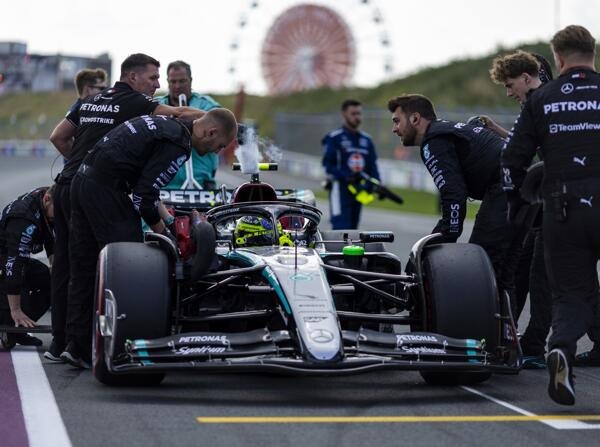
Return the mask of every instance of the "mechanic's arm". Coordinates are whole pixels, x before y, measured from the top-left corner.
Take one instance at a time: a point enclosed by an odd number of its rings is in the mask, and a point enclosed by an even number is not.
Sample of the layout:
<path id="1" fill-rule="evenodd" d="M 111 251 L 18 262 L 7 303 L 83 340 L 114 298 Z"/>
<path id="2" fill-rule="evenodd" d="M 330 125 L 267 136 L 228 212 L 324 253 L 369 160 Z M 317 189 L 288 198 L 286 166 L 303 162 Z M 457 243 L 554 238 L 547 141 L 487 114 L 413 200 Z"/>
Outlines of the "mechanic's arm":
<path id="1" fill-rule="evenodd" d="M 184 119 L 191 120 L 199 119 L 207 113 L 205 111 L 190 107 L 175 107 L 164 104 L 159 104 L 152 113 L 154 114 L 161 115 L 173 116 Z"/>
<path id="2" fill-rule="evenodd" d="M 510 195 L 515 194 L 521 186 L 533 159 L 536 154 L 536 149 L 539 145 L 539 140 L 533 116 L 530 99 L 525 104 L 505 145 L 501 154 L 502 178 L 503 189 Z"/>
<path id="3" fill-rule="evenodd" d="M 12 319 L 14 320 L 16 326 L 32 327 L 36 324 L 21 310 L 21 291 L 24 285 L 25 272 L 25 268 L 31 254 L 34 232 L 39 230 L 29 221 L 24 219 L 10 219 L 6 227 L 5 235 L 6 237 L 6 263 L 3 267 L 5 274 L 5 286 Z"/>
<path id="4" fill-rule="evenodd" d="M 51 142 L 60 153 L 62 155 L 67 158 L 72 148 L 72 146 L 77 127 L 70 121 L 65 117 L 54 129 L 50 137 Z"/>
<path id="5" fill-rule="evenodd" d="M 323 149 L 324 153 L 322 161 L 322 164 L 325 168 L 326 173 L 332 176 L 337 180 L 342 181 L 346 181 L 346 177 L 350 175 L 349 169 L 338 168 L 337 163 L 339 150 L 336 141 L 329 137 L 325 137 L 323 140 Z"/>
<path id="6" fill-rule="evenodd" d="M 480 115 L 479 118 L 485 125 L 486 127 L 494 132 L 504 139 L 508 138 L 509 134 L 509 131 L 498 124 L 494 121 L 488 116 L 484 115 Z"/>
<path id="7" fill-rule="evenodd" d="M 20 294 L 12 295 L 14 294 L 8 294 L 7 296 L 10 309 L 11 318 L 12 318 L 16 327 L 21 326 L 31 328 L 35 326 L 35 322 L 28 317 L 21 309 L 21 298 Z"/>
<path id="8" fill-rule="evenodd" d="M 155 151 L 154 155 L 147 163 L 138 181 L 133 189 L 132 194 L 134 205 L 137 211 L 154 232 L 163 233 L 166 228 L 159 210 L 159 203 L 160 189 L 165 186 L 171 181 L 185 161 L 182 157 L 187 155 L 187 151 L 181 147 L 165 141 L 161 150 Z M 183 160 L 182 164 L 178 164 L 177 160 Z"/>
<path id="9" fill-rule="evenodd" d="M 422 152 L 422 158 L 433 179 L 436 186 L 440 192 L 442 212 L 442 217 L 431 233 L 441 232 L 446 242 L 455 242 L 461 235 L 466 212 L 466 200 L 468 196 L 467 188 L 462 174 L 462 170 L 456 154 L 454 143 L 450 139 L 442 138 L 437 138 L 428 142 L 427 146 L 429 153 L 428 159 Z"/>

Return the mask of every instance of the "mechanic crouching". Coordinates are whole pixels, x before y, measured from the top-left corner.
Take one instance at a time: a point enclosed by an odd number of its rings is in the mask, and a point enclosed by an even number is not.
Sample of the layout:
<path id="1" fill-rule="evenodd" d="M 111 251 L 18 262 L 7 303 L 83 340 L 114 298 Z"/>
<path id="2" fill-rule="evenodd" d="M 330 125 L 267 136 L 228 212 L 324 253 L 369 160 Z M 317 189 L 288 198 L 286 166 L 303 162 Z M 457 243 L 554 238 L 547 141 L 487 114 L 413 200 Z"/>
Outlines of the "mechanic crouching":
<path id="1" fill-rule="evenodd" d="M 445 242 L 456 242 L 462 232 L 468 198 L 482 200 L 469 242 L 480 245 L 487 253 L 494 268 L 499 289 L 508 292 L 512 300 L 516 262 L 509 259 L 508 250 L 512 237 L 512 231 L 506 220 L 507 200 L 500 181 L 500 153 L 505 141 L 500 136 L 484 127 L 442 120 L 438 120 L 432 102 L 423 95 L 412 94 L 392 98 L 388 103 L 388 109 L 393 115 L 393 132 L 400 136 L 405 146 L 419 145 L 422 160 L 432 177 L 440 193 L 443 216 L 431 233 L 441 233 Z"/>
<path id="2" fill-rule="evenodd" d="M 50 308 L 50 269 L 39 260 L 31 259 L 31 254 L 40 253 L 44 247 L 50 263 L 52 263 L 54 240 L 52 225 L 54 214 L 52 193 L 54 188 L 40 187 L 20 196 L 4 208 L 0 217 L 0 325 L 22 326 L 28 328 L 35 327 L 35 322 Z M 11 349 L 15 344 L 35 346 L 42 346 L 42 341 L 25 333 L 2 333 L 2 344 L 5 349 Z"/>
<path id="3" fill-rule="evenodd" d="M 71 274 L 68 297 L 67 328 L 68 345 L 60 358 L 76 367 L 89 368 L 91 357 L 92 313 L 97 258 L 101 249 L 111 242 L 144 242 L 140 217 L 144 219 L 153 231 L 167 236 L 174 240 L 159 214 L 158 206 L 160 189 L 170 182 L 180 168 L 191 155 L 192 145 L 200 154 L 215 153 L 227 146 L 236 137 L 237 127 L 235 118 L 229 110 L 217 107 L 192 123 L 161 115 L 143 116 L 124 122 L 102 138 L 84 159 L 71 185 L 72 231 L 69 241 Z"/>

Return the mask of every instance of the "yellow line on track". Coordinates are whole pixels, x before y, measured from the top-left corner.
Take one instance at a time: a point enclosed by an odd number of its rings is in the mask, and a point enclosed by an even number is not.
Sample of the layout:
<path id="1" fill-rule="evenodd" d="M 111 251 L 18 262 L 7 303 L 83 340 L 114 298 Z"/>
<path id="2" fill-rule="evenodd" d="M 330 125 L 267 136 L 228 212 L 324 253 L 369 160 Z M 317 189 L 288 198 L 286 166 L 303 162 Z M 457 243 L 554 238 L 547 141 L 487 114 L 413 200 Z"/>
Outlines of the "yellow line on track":
<path id="1" fill-rule="evenodd" d="M 270 424 L 293 423 L 311 423 L 315 424 L 324 423 L 415 423 L 454 422 L 526 422 L 546 420 L 577 420 L 600 421 L 600 415 L 534 415 L 530 416 L 520 415 L 488 415 L 486 416 L 359 416 L 353 417 L 317 416 L 265 417 L 196 417 L 198 422 L 204 424 Z"/>

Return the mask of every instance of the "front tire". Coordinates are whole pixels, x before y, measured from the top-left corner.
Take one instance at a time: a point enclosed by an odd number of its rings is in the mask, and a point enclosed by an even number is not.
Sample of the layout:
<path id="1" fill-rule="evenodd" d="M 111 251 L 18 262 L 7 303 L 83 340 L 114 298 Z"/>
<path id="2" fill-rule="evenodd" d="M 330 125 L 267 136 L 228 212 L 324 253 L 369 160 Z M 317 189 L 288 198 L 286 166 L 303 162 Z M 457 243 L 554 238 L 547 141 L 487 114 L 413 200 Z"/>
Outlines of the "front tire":
<path id="1" fill-rule="evenodd" d="M 94 319 L 93 374 L 103 384 L 114 386 L 144 386 L 157 385 L 164 379 L 165 373 L 137 374 L 115 374 L 109 371 L 106 362 L 105 356 L 109 349 L 109 339 L 100 335 L 98 315 L 104 315 L 106 308 L 105 290 L 110 290 L 115 298 L 118 314 L 126 317 L 117 320 L 116 335 L 112 360 L 124 353 L 126 340 L 159 338 L 170 334 L 170 294 L 168 260 L 167 255 L 160 249 L 143 243 L 127 242 L 108 244 L 99 255 L 95 307 L 97 314 Z"/>
<path id="2" fill-rule="evenodd" d="M 485 340 L 485 350 L 493 353 L 500 342 L 500 324 L 495 315 L 500 313 L 499 301 L 493 267 L 483 248 L 474 244 L 453 243 L 451 244 L 437 244 L 425 248 L 423 259 L 423 269 L 426 294 L 427 330 L 454 338 Z M 464 385 L 484 382 L 491 376 L 491 372 L 442 372 L 422 371 L 421 375 L 429 385 Z"/>

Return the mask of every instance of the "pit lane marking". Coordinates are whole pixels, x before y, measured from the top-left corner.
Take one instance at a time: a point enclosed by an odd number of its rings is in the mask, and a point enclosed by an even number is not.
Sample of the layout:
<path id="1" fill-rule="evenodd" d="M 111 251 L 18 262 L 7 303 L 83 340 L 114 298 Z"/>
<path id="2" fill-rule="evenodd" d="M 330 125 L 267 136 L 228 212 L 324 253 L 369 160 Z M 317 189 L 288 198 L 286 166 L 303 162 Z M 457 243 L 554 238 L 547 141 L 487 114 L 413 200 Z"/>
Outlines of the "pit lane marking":
<path id="1" fill-rule="evenodd" d="M 355 417 L 333 416 L 306 416 L 270 417 L 196 417 L 197 421 L 202 424 L 274 424 L 297 423 L 310 423 L 314 424 L 325 423 L 434 423 L 465 422 L 538 422 L 559 424 L 566 421 L 571 422 L 579 422 L 583 420 L 600 421 L 600 415 L 532 415 L 508 415 L 464 416 L 359 416 Z M 600 425 L 587 427 L 585 428 L 600 428 Z"/>
<path id="2" fill-rule="evenodd" d="M 520 414 L 532 420 L 536 420 L 555 429 L 562 430 L 585 430 L 600 429 L 600 424 L 596 425 L 591 425 L 582 421 L 584 420 L 600 420 L 600 416 L 589 415 L 561 415 L 558 417 L 550 417 L 543 415 L 541 416 L 504 401 L 493 397 L 475 389 L 465 386 L 461 386 L 462 389 L 495 403 L 510 410 Z"/>
<path id="3" fill-rule="evenodd" d="M 11 350 L 12 362 L 19 392 L 24 420 L 30 447 L 41 447 L 52 446 L 71 447 L 71 442 L 68 435 L 54 396 L 40 359 L 38 352 L 35 348 L 20 347 Z"/>

